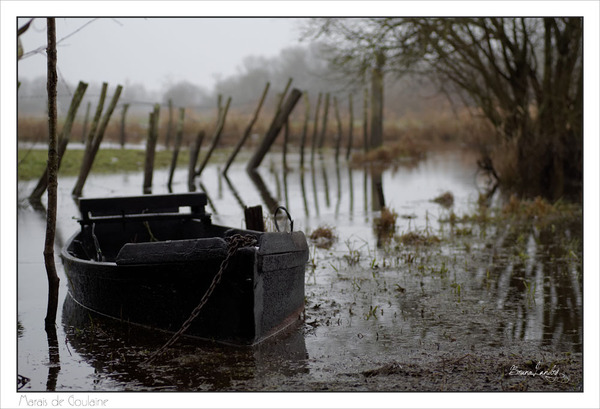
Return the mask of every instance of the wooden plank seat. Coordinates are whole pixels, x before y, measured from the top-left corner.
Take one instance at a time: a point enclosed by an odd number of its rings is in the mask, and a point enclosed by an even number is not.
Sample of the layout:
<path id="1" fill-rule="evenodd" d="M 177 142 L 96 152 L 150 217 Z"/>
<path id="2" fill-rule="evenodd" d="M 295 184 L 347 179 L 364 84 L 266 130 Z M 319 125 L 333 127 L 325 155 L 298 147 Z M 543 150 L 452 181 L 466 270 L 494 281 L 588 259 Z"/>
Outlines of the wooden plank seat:
<path id="1" fill-rule="evenodd" d="M 205 211 L 207 200 L 206 194 L 199 192 L 156 195 L 148 195 L 121 197 L 97 198 L 83 198 L 78 202 L 81 215 L 79 222 L 83 225 L 101 222 L 111 222 L 127 220 L 143 221 L 148 220 L 161 220 L 191 218 L 200 219 L 204 221 L 210 221 L 210 214 Z M 190 213 L 181 212 L 181 207 L 190 207 Z"/>

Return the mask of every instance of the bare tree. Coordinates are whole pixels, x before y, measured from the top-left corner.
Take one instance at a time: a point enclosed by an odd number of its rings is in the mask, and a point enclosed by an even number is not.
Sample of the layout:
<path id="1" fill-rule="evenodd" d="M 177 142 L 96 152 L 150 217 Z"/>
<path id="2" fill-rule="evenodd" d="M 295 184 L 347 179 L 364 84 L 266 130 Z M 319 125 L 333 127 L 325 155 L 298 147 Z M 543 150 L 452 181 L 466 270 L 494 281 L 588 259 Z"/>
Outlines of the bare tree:
<path id="1" fill-rule="evenodd" d="M 461 89 L 493 125 L 505 142 L 502 147 L 514 150 L 514 169 L 498 172 L 500 178 L 505 178 L 523 194 L 540 195 L 553 199 L 581 195 L 583 170 L 582 164 L 583 54 L 582 49 L 583 33 L 582 20 L 578 18 L 463 18 L 459 19 L 413 19 L 406 22 L 414 33 L 429 69 Z M 493 169 L 492 157 L 483 161 Z"/>
<path id="2" fill-rule="evenodd" d="M 318 19 L 312 21 L 311 31 L 315 37 L 326 40 L 329 47 L 332 63 L 358 78 L 365 78 L 368 69 L 374 67 L 378 50 L 385 58 L 384 71 L 399 74 L 414 72 L 436 78 L 443 89 L 452 89 L 461 92 L 465 102 L 475 107 L 495 128 L 502 141 L 504 161 L 511 155 L 510 166 L 494 169 L 496 157 L 485 151 L 481 164 L 499 177 L 503 184 L 527 195 L 540 195 L 553 199 L 568 196 L 580 197 L 582 191 L 583 101 L 583 31 L 582 18 L 371 18 L 367 19 Z"/>

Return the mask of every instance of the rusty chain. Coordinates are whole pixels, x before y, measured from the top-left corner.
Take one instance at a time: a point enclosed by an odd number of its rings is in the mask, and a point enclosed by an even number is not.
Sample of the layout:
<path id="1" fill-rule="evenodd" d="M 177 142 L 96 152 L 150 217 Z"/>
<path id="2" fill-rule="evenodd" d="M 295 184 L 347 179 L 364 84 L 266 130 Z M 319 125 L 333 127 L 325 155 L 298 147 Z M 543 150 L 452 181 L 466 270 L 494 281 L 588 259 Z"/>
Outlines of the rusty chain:
<path id="1" fill-rule="evenodd" d="M 194 320 L 198 315 L 212 294 L 214 290 L 219 283 L 224 272 L 227 268 L 232 257 L 238 249 L 256 245 L 257 239 L 251 235 L 244 235 L 236 234 L 227 239 L 228 241 L 228 249 L 227 254 L 220 266 L 219 270 L 213 279 L 209 287 L 198 304 L 192 312 L 187 320 L 183 323 L 181 327 L 161 348 L 156 351 L 147 359 L 142 364 L 143 366 L 152 362 L 179 339 L 189 327 Z"/>

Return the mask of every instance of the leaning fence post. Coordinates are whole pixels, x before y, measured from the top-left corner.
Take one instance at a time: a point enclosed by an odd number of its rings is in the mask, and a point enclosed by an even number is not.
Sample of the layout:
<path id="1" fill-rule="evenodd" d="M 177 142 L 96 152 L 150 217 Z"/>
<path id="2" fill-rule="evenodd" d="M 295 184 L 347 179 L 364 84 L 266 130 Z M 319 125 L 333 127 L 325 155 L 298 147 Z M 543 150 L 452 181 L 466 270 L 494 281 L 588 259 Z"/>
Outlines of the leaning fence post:
<path id="1" fill-rule="evenodd" d="M 88 84 L 80 81 L 78 87 L 73 96 L 67 115 L 66 120 L 60 135 L 57 150 L 58 155 L 57 172 L 59 171 L 62 159 L 67 147 L 69 140 L 73 123 L 79 107 L 88 86 Z M 47 165 L 46 168 L 38 183 L 29 198 L 29 202 L 36 203 L 40 202 L 41 197 L 48 187 L 48 178 L 49 170 Z"/>
<path id="2" fill-rule="evenodd" d="M 185 112 L 185 108 L 180 108 L 180 112 L 179 119 L 177 126 L 175 144 L 171 164 L 169 173 L 168 184 L 168 188 L 171 189 L 172 182 L 173 176 L 175 170 L 179 152 L 183 135 L 183 128 Z"/>
<path id="3" fill-rule="evenodd" d="M 280 98 L 278 102 L 277 109 L 277 113 L 275 114 L 279 113 L 282 104 L 291 84 L 293 80 L 292 78 L 289 78 L 283 91 L 280 95 Z"/>
<path id="4" fill-rule="evenodd" d="M 270 126 L 261 143 L 250 160 L 247 165 L 247 170 L 252 171 L 258 167 L 266 154 L 278 135 L 285 122 L 301 96 L 302 92 L 297 89 L 293 89 L 279 112 L 274 119 Z"/>
<path id="5" fill-rule="evenodd" d="M 92 155 L 92 147 L 99 121 L 101 117 L 107 91 L 108 85 L 107 83 L 103 83 L 99 100 L 94 117 L 92 121 L 91 126 L 85 141 L 85 148 L 78 178 L 72 192 L 72 196 L 77 197 L 81 196 L 82 189 L 94 159 Z"/>
<path id="6" fill-rule="evenodd" d="M 154 165 L 156 143 L 158 135 L 158 127 L 160 108 L 160 104 L 155 104 L 154 109 L 149 116 L 149 127 L 147 144 L 146 149 L 145 166 L 143 186 L 143 194 L 150 194 L 152 190 L 153 169 Z"/>
<path id="7" fill-rule="evenodd" d="M 89 151 L 86 148 L 86 152 L 90 155 L 84 155 L 84 161 L 81 168 L 80 174 L 75 187 L 73 190 L 72 195 L 76 197 L 80 197 L 82 192 L 83 187 L 91 169 L 94 160 L 102 140 L 109 121 L 116 106 L 123 87 L 119 84 L 116 89 L 110 104 L 102 119 L 100 126 L 94 134 Z M 92 131 L 94 127 L 92 125 Z"/>
<path id="8" fill-rule="evenodd" d="M 223 107 L 222 104 L 223 95 L 222 94 L 218 94 L 217 104 L 218 110 L 217 117 L 220 118 L 221 116 Z"/>
<path id="9" fill-rule="evenodd" d="M 195 170 L 196 164 L 199 154 L 203 139 L 205 135 L 205 131 L 201 130 L 197 135 L 195 140 L 190 150 L 190 157 L 188 167 L 188 190 L 191 192 L 195 191 L 194 179 L 196 175 Z"/>
<path id="10" fill-rule="evenodd" d="M 224 108 L 219 107 L 219 112 L 220 114 L 217 126 L 214 132 L 211 144 L 207 153 L 202 163 L 196 173 L 197 176 L 200 176 L 202 172 L 209 160 L 219 140 L 224 126 L 225 120 L 231 101 L 231 97 L 229 97 L 226 104 Z"/>
<path id="11" fill-rule="evenodd" d="M 285 173 L 288 169 L 287 164 L 287 146 L 289 138 L 289 119 L 286 119 L 286 120 L 283 127 L 284 129 L 284 138 L 282 152 L 282 166 Z"/>
<path id="12" fill-rule="evenodd" d="M 85 143 L 84 162 L 85 162 L 90 151 L 95 135 L 99 123 L 101 118 L 104 107 L 105 100 L 108 87 L 108 83 L 103 83 L 102 85 L 100 97 L 93 120 L 92 119 L 91 127 L 87 136 Z"/>
<path id="13" fill-rule="evenodd" d="M 223 175 L 225 175 L 236 156 L 250 134 L 253 127 L 258 117 L 260 111 L 265 99 L 267 93 L 270 86 L 270 84 L 268 81 L 264 90 L 258 105 L 250 122 L 246 128 L 242 137 L 238 142 L 230 156 L 222 172 Z"/>

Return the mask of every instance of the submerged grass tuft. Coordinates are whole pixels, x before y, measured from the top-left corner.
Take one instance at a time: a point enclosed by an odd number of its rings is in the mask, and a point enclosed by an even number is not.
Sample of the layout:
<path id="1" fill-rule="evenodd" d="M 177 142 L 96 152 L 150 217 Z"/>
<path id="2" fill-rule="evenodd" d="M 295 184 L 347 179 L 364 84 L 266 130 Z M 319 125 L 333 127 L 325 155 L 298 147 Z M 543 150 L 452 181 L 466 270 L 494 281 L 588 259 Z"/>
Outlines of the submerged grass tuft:
<path id="1" fill-rule="evenodd" d="M 370 163 L 385 167 L 401 160 L 417 161 L 421 159 L 425 156 L 426 149 L 412 138 L 404 138 L 399 142 L 384 145 L 371 150 L 366 153 L 358 152 L 354 153 L 351 161 L 352 165 L 356 166 Z"/>
<path id="2" fill-rule="evenodd" d="M 432 198 L 432 202 L 439 204 L 445 208 L 449 208 L 453 206 L 454 202 L 454 198 L 453 194 L 449 191 L 448 191 L 433 199 Z"/>
<path id="3" fill-rule="evenodd" d="M 414 231 L 412 232 L 408 232 L 401 235 L 395 237 L 395 240 L 399 243 L 403 245 L 412 245 L 416 246 L 423 245 L 430 245 L 438 243 L 441 241 L 437 236 L 429 234 L 422 234 Z"/>
<path id="4" fill-rule="evenodd" d="M 309 237 L 315 246 L 321 248 L 330 248 L 337 239 L 337 236 L 333 227 L 327 226 L 320 226 L 312 232 Z"/>

